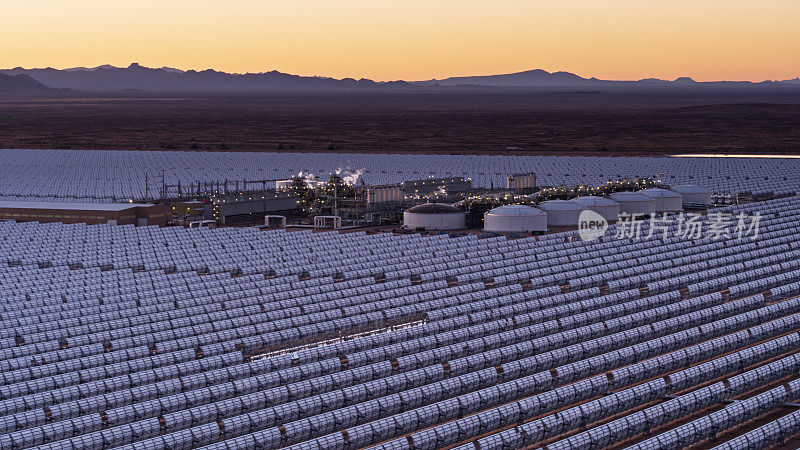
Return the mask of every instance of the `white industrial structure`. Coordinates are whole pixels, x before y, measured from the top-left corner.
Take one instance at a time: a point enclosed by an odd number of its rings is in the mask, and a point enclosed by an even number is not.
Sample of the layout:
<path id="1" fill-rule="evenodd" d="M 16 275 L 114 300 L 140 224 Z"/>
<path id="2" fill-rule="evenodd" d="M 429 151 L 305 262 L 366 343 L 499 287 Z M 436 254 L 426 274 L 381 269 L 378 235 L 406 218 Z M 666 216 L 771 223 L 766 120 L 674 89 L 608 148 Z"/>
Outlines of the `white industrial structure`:
<path id="1" fill-rule="evenodd" d="M 536 177 L 535 173 L 523 173 L 521 174 L 511 174 L 507 176 L 506 185 L 508 189 L 520 190 L 525 189 L 532 189 L 536 187 Z"/>
<path id="2" fill-rule="evenodd" d="M 578 226 L 580 213 L 585 209 L 581 204 L 568 200 L 547 200 L 538 205 L 540 209 L 547 213 L 547 222 L 548 226 Z"/>
<path id="3" fill-rule="evenodd" d="M 400 185 L 388 185 L 384 186 L 371 186 L 366 189 L 366 199 L 368 204 L 402 202 L 404 199 L 404 188 Z"/>
<path id="4" fill-rule="evenodd" d="M 441 230 L 449 230 L 462 229 L 466 228 L 466 216 L 461 210 L 451 205 L 440 203 L 427 203 L 412 207 L 404 212 L 403 219 L 403 226 L 410 229 Z"/>
<path id="5" fill-rule="evenodd" d="M 585 196 L 572 199 L 571 201 L 580 204 L 585 209 L 590 210 L 599 214 L 608 222 L 614 222 L 618 220 L 620 209 L 621 208 L 619 203 L 609 198 L 597 196 Z"/>
<path id="6" fill-rule="evenodd" d="M 484 214 L 484 230 L 498 232 L 542 232 L 547 230 L 547 213 L 538 209 L 529 206 L 521 205 L 503 205 L 489 211 Z"/>
<path id="7" fill-rule="evenodd" d="M 637 192 L 617 192 L 608 197 L 620 204 L 620 213 L 633 214 L 654 214 L 656 211 L 656 203 L 654 198 L 645 195 Z"/>
<path id="8" fill-rule="evenodd" d="M 708 188 L 696 185 L 679 185 L 671 188 L 674 191 L 682 195 L 684 204 L 694 203 L 695 204 L 711 204 L 712 191 Z"/>
<path id="9" fill-rule="evenodd" d="M 655 208 L 656 212 L 675 212 L 682 211 L 683 199 L 681 194 L 670 190 L 658 188 L 648 188 L 637 192 L 655 199 Z"/>
<path id="10" fill-rule="evenodd" d="M 319 229 L 338 229 L 342 227 L 341 217 L 337 216 L 314 216 L 314 228 Z"/>

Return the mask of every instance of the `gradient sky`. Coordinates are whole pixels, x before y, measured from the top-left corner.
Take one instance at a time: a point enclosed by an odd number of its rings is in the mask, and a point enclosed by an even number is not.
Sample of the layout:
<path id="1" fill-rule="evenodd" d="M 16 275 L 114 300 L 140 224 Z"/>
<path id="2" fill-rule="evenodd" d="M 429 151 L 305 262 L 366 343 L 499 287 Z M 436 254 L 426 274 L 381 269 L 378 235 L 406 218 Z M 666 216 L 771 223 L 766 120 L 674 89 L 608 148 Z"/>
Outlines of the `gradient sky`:
<path id="1" fill-rule="evenodd" d="M 68 0 L 2 0 L 0 7 L 0 67 L 68 67 L 107 64 L 126 66 L 134 61 L 149 67 L 210 68 L 232 72 L 260 72 L 274 69 L 295 74 L 361 78 L 418 80 L 451 76 L 504 73 L 537 68 L 566 71 L 605 79 L 674 78 L 687 75 L 699 80 L 744 80 L 785 79 L 800 76 L 800 0 L 439 0 Z"/>

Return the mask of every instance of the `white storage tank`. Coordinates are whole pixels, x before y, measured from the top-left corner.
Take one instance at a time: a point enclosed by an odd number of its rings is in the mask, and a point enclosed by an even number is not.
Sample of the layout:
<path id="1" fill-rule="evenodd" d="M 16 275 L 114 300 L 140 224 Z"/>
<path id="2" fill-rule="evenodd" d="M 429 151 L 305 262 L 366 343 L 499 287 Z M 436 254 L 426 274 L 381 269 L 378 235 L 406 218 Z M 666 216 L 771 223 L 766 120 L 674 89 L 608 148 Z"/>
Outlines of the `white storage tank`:
<path id="1" fill-rule="evenodd" d="M 677 185 L 670 189 L 682 195 L 683 199 L 683 204 L 691 203 L 698 204 L 711 204 L 712 191 L 709 189 L 701 186 L 693 185 Z"/>
<path id="2" fill-rule="evenodd" d="M 655 199 L 640 193 L 626 191 L 624 192 L 617 192 L 608 197 L 620 204 L 620 213 L 635 214 L 651 214 L 655 213 Z"/>
<path id="3" fill-rule="evenodd" d="M 570 200 L 581 205 L 586 209 L 593 211 L 601 215 L 607 222 L 617 222 L 620 211 L 620 204 L 613 200 L 605 197 L 593 196 L 583 196 Z"/>
<path id="4" fill-rule="evenodd" d="M 412 207 L 404 212 L 403 223 L 404 227 L 412 229 L 439 230 L 447 230 L 462 229 L 466 228 L 466 216 L 461 210 L 451 205 L 440 203 L 427 203 Z"/>
<path id="5" fill-rule="evenodd" d="M 484 214 L 484 231 L 507 232 L 522 232 L 547 231 L 547 213 L 538 209 L 529 206 L 521 205 L 503 205 L 489 211 Z"/>
<path id="6" fill-rule="evenodd" d="M 585 208 L 578 203 L 567 200 L 547 200 L 538 205 L 539 209 L 547 213 L 547 222 L 548 226 L 577 226 L 579 222 L 579 218 L 580 214 Z"/>
<path id="7" fill-rule="evenodd" d="M 655 208 L 656 212 L 673 212 L 682 210 L 683 198 L 681 194 L 673 191 L 659 188 L 651 188 L 642 190 L 638 191 L 638 192 L 655 200 Z"/>

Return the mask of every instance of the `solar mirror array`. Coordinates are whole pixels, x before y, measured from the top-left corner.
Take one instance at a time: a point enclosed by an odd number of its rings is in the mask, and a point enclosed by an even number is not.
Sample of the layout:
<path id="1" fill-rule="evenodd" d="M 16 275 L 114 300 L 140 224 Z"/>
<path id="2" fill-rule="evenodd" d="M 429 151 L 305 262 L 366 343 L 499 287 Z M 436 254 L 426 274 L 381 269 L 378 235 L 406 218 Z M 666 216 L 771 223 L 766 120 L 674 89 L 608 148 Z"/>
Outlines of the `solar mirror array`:
<path id="1" fill-rule="evenodd" d="M 275 186 L 273 182 L 259 184 L 258 180 L 286 179 L 302 173 L 315 175 L 325 182 L 331 172 L 341 170 L 360 173 L 359 179 L 370 185 L 394 184 L 426 178 L 459 177 L 471 178 L 474 187 L 505 187 L 508 174 L 534 172 L 540 186 L 577 185 L 599 186 L 611 180 L 630 178 L 655 178 L 671 185 L 698 184 L 719 192 L 783 193 L 794 192 L 800 180 L 800 159 L 626 157 L 502 156 L 466 155 L 337 154 L 221 152 L 56 150 L 0 150 L 0 199 L 33 199 L 71 201 L 118 201 L 132 199 L 157 198 L 161 185 L 181 186 L 184 193 L 200 186 L 200 190 L 234 192 L 237 186 L 241 190 Z"/>
<path id="2" fill-rule="evenodd" d="M 440 234 L 433 236 L 218 228 L 198 229 L 47 223 L 0 222 L 0 448 L 83 449 L 221 449 L 283 448 L 478 449 L 544 447 L 548 449 L 621 448 L 678 448 L 698 444 L 729 449 L 768 447 L 800 434 L 800 233 L 800 198 L 792 196 L 709 211 L 760 216 L 757 235 L 678 237 L 678 223 L 669 223 L 666 238 L 616 238 L 620 224 L 612 225 L 602 238 L 586 242 L 575 231 L 515 239 Z M 759 175 L 773 180 L 780 174 L 778 162 L 755 161 L 750 168 L 775 164 L 775 171 Z M 710 229 L 714 214 L 700 219 Z"/>

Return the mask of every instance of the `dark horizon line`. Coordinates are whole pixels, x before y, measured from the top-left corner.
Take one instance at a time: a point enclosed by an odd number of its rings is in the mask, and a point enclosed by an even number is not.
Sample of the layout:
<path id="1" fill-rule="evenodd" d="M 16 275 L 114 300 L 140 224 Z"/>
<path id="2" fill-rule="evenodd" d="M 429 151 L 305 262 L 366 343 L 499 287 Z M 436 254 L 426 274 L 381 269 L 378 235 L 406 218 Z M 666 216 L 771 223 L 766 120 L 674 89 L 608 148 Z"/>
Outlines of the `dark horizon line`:
<path id="1" fill-rule="evenodd" d="M 509 76 L 537 73 L 549 75 L 564 75 L 573 76 L 588 81 L 616 83 L 627 83 L 657 81 L 672 83 L 680 82 L 707 83 L 749 83 L 753 84 L 794 81 L 800 81 L 800 76 L 786 79 L 774 78 L 762 80 L 737 80 L 725 79 L 697 81 L 690 76 L 681 76 L 671 80 L 666 78 L 648 77 L 633 79 L 601 79 L 594 76 L 586 77 L 564 70 L 549 71 L 542 69 L 531 69 L 513 72 L 470 75 L 453 75 L 443 78 L 434 78 L 419 80 L 396 79 L 392 80 L 377 80 L 364 76 L 359 78 L 351 77 L 338 78 L 333 76 L 319 75 L 300 75 L 275 69 L 258 72 L 229 72 L 212 68 L 198 69 L 194 68 L 188 69 L 181 69 L 169 66 L 155 67 L 148 67 L 134 62 L 126 67 L 116 66 L 109 64 L 103 64 L 92 67 L 77 66 L 61 68 L 57 68 L 52 66 L 27 68 L 20 66 L 8 68 L 0 68 L 0 71 L 11 71 L 16 70 L 33 71 L 52 70 L 66 72 L 73 72 L 117 69 L 122 70 L 138 68 L 163 71 L 167 73 L 195 73 L 212 72 L 236 76 L 259 75 L 263 74 L 276 73 L 307 78 L 314 78 L 340 81 L 345 80 L 366 80 L 381 84 L 397 82 L 416 83 L 433 83 L 455 79 L 478 78 L 487 78 Z"/>

